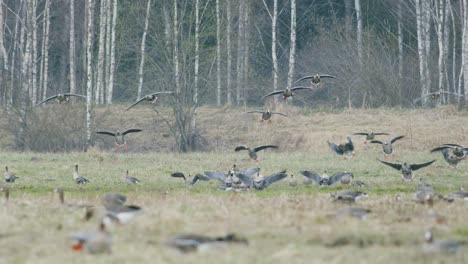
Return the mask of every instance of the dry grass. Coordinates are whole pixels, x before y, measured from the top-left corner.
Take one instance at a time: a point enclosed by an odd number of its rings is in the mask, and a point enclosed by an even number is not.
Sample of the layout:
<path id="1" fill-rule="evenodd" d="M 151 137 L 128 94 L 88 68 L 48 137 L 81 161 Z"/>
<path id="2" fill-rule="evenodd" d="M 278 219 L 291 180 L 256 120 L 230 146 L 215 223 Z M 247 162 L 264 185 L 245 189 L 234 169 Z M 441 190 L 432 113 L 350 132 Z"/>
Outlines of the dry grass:
<path id="1" fill-rule="evenodd" d="M 345 161 L 328 150 L 325 140 L 342 141 L 346 135 L 357 130 L 380 130 L 407 135 L 408 139 L 396 142 L 397 160 L 416 162 L 439 159 L 434 165 L 416 172 L 443 194 L 466 184 L 468 163 L 462 162 L 459 170 L 448 169 L 440 154 L 429 154 L 427 149 L 443 142 L 466 143 L 465 135 L 456 124 L 466 123 L 467 116 L 446 108 L 438 110 L 401 112 L 392 110 L 354 111 L 339 113 L 305 113 L 305 109 L 289 109 L 290 119 L 276 118 L 272 125 L 261 125 L 254 122 L 254 117 L 244 117 L 238 111 L 228 110 L 208 115 L 210 109 L 201 109 L 199 119 L 221 120 L 229 112 L 223 127 L 207 122 L 206 137 L 213 139 L 217 136 L 222 140 L 213 152 L 184 154 L 164 153 L 109 153 L 94 149 L 87 153 L 50 154 L 0 152 L 0 165 L 6 165 L 21 178 L 11 186 L 11 202 L 6 206 L 0 207 L 0 263 L 46 263 L 81 262 L 106 263 L 300 263 L 312 262 L 342 263 L 352 261 L 363 263 L 426 263 L 431 262 L 466 263 L 468 258 L 466 247 L 453 256 L 423 254 L 421 249 L 424 229 L 434 228 L 437 237 L 468 241 L 468 229 L 466 223 L 468 203 L 459 201 L 452 203 L 438 202 L 432 208 L 412 202 L 416 183 L 401 183 L 399 173 L 375 161 L 381 154 L 378 146 L 371 146 L 364 151 L 360 139 L 355 139 L 359 153 L 353 160 Z M 212 169 L 227 170 L 235 160 L 240 167 L 260 166 L 265 174 L 285 169 L 297 175 L 301 169 L 313 169 L 319 172 L 346 170 L 353 172 L 356 178 L 370 184 L 365 189 L 369 194 L 369 198 L 361 200 L 356 205 L 373 210 L 367 219 L 334 219 L 326 216 L 342 205 L 331 201 L 328 192 L 344 188 L 339 185 L 323 188 L 301 185 L 293 189 L 284 180 L 266 190 L 241 193 L 222 192 L 215 189 L 216 182 L 201 183 L 188 190 L 181 181 L 169 177 L 169 172 L 178 171 L 194 173 Z M 96 228 L 96 218 L 89 222 L 83 222 L 83 212 L 61 207 L 51 191 L 57 187 L 64 188 L 67 203 L 99 205 L 102 194 L 109 191 L 126 193 L 130 204 L 141 205 L 145 211 L 129 224 L 112 230 L 114 243 L 112 255 L 91 256 L 71 251 L 67 236 L 71 232 Z M 249 246 L 236 246 L 191 254 L 182 254 L 163 245 L 166 239 L 180 232 L 221 235 L 231 231 L 249 239 Z M 279 142 L 283 147 L 280 151 L 260 153 L 261 160 L 257 165 L 243 160 L 247 153 L 233 153 L 229 151 L 238 143 L 254 145 Z M 80 173 L 91 181 L 87 186 L 78 186 L 71 181 L 74 162 L 80 163 Z M 118 181 L 126 169 L 143 183 L 137 186 L 127 186 Z M 433 217 L 433 212 L 446 217 L 442 223 Z M 402 201 L 396 202 L 393 198 L 396 193 L 402 194 Z M 290 142 L 297 142 L 296 151 L 291 151 Z M 238 120 L 237 128 L 244 133 L 235 133 L 236 123 L 232 120 Z M 385 118 L 389 123 L 378 124 Z M 444 133 L 445 128 L 455 128 Z"/>

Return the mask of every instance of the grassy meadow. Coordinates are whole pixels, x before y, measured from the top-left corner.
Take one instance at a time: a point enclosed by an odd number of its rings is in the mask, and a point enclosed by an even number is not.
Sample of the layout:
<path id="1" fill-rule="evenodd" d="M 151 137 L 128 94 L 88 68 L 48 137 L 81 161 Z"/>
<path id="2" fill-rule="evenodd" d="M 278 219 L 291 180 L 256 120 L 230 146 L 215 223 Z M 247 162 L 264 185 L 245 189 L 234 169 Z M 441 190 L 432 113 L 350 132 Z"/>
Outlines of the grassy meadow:
<path id="1" fill-rule="evenodd" d="M 10 202 L 0 206 L 0 263 L 287 263 L 397 263 L 468 263 L 468 248 L 466 244 L 456 255 L 423 254 L 424 230 L 433 229 L 436 238 L 453 238 L 464 242 L 468 241 L 468 202 L 458 201 L 451 203 L 437 201 L 432 208 L 415 202 L 413 193 L 420 177 L 432 185 L 436 191 L 445 194 L 463 186 L 468 189 L 468 161 L 462 161 L 458 169 L 449 168 L 439 153 L 429 153 L 430 149 L 442 143 L 468 144 L 464 125 L 468 120 L 468 114 L 448 108 L 429 110 L 359 110 L 323 113 L 304 109 L 288 109 L 289 118 L 276 117 L 273 124 L 259 124 L 256 116 L 244 117 L 239 110 L 216 111 L 203 108 L 199 114 L 199 127 L 210 144 L 208 151 L 183 154 L 172 153 L 169 149 L 140 153 L 133 152 L 131 147 L 129 153 L 117 153 L 96 147 L 85 153 L 20 153 L 8 151 L 0 152 L 0 166 L 7 166 L 20 178 L 14 184 L 0 183 L 10 187 Z M 100 198 L 106 192 L 118 192 L 127 195 L 128 203 L 142 206 L 144 211 L 127 225 L 113 227 L 113 252 L 109 255 L 89 255 L 71 251 L 68 235 L 74 231 L 96 229 L 98 220 L 84 221 L 84 210 L 61 207 L 53 190 L 58 187 L 65 189 L 65 203 L 101 205 Z M 295 175 L 299 183 L 297 187 L 290 187 L 286 179 L 262 191 L 225 192 L 215 189 L 219 182 L 198 182 L 190 189 L 179 179 L 172 178 L 168 175 L 175 171 L 194 174 L 209 170 L 228 170 L 235 161 L 240 168 L 259 166 L 263 175 L 286 169 Z M 383 156 L 379 145 L 363 146 L 364 137 L 353 137 L 357 154 L 352 160 L 345 160 L 329 151 L 326 140 L 341 143 L 349 133 L 369 130 L 389 132 L 393 135 L 407 135 L 394 145 L 397 157 L 393 161 L 417 163 L 437 159 L 436 163 L 415 172 L 416 180 L 412 183 L 402 183 L 399 172 L 376 161 Z M 353 172 L 355 178 L 369 185 L 360 189 L 370 194 L 354 205 L 372 210 L 366 219 L 344 218 L 336 219 L 329 215 L 345 204 L 332 201 L 329 192 L 352 187 L 338 184 L 321 188 L 316 185 L 303 185 L 299 172 L 304 169 L 332 173 L 345 170 Z M 179 233 L 193 233 L 217 236 L 233 232 L 249 240 L 249 246 L 236 245 L 187 254 L 181 253 L 164 245 L 167 239 Z M 235 153 L 231 150 L 238 144 L 257 145 L 269 143 L 281 145 L 278 151 L 259 152 L 260 162 L 245 161 L 246 152 Z M 91 182 L 80 187 L 72 181 L 73 163 L 80 164 L 80 173 Z M 134 145 L 158 142 L 154 134 L 146 137 L 135 136 L 129 143 Z M 131 175 L 141 180 L 141 184 L 129 186 L 120 181 L 127 168 Z M 170 139 L 160 137 L 161 145 L 170 146 Z M 138 126 L 140 121 L 128 119 L 126 124 Z M 400 194 L 402 199 L 395 202 L 395 194 Z"/>

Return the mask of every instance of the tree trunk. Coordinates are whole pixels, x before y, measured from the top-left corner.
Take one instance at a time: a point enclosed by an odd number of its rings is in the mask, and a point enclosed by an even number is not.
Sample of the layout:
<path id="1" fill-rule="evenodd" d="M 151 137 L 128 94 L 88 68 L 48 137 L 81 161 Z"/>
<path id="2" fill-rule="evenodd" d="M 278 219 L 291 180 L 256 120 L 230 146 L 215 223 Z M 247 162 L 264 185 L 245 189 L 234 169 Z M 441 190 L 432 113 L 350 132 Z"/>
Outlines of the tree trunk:
<path id="1" fill-rule="evenodd" d="M 293 80 L 295 72 L 295 61 L 296 39 L 296 0 L 291 0 L 291 22 L 290 43 L 290 49 L 288 78 L 287 87 L 291 87 L 292 85 Z"/>
<path id="2" fill-rule="evenodd" d="M 424 39 L 425 45 L 424 43 L 425 51 L 425 68 L 424 66 L 426 73 L 425 72 L 426 79 L 425 77 L 426 83 L 427 93 L 430 93 L 431 89 L 431 76 L 429 64 L 430 57 L 431 43 L 431 33 L 430 29 L 431 23 L 431 16 L 430 18 L 431 12 L 430 1 L 425 0 L 423 1 L 422 2 L 423 22 L 424 32 Z"/>
<path id="3" fill-rule="evenodd" d="M 149 19 L 150 14 L 151 0 L 148 0 L 146 12 L 144 30 L 142 37 L 141 48 L 141 56 L 139 70 L 139 80 L 137 96 L 137 101 L 142 95 L 142 91 L 144 75 L 144 71 L 145 51 L 145 46 L 147 33 L 148 29 Z"/>
<path id="4" fill-rule="evenodd" d="M 243 51 L 244 51 L 243 57 L 244 61 L 243 70 L 243 95 L 242 95 L 244 106 L 247 102 L 248 95 L 247 92 L 247 88 L 245 87 L 249 87 L 249 78 L 248 80 L 249 74 L 248 75 L 249 67 L 249 31 L 250 33 L 249 26 L 249 13 L 250 15 L 249 6 L 249 1 L 247 0 L 245 11 L 244 19 L 243 23 L 244 33 L 243 45 L 244 45 Z"/>
<path id="5" fill-rule="evenodd" d="M 43 54 L 42 52 L 41 60 L 43 60 L 41 74 L 42 83 L 40 84 L 42 88 L 42 100 L 46 99 L 48 87 L 48 68 L 49 52 L 48 47 L 49 49 L 50 16 L 50 4 L 51 6 L 50 0 L 46 0 L 45 5 L 44 21 L 44 25 L 45 29 L 43 30 L 44 34 L 43 39 Z"/>
<path id="6" fill-rule="evenodd" d="M 100 7 L 99 36 L 98 51 L 97 80 L 95 90 L 95 99 L 96 105 L 103 102 L 102 94 L 103 95 L 102 89 L 104 91 L 103 82 L 105 65 L 104 64 L 105 49 L 106 23 L 107 19 L 106 18 L 107 10 L 106 6 L 107 4 L 107 0 L 101 0 Z"/>
<path id="7" fill-rule="evenodd" d="M 357 42 L 359 65 L 362 66 L 362 22 L 361 7 L 360 0 L 355 0 L 356 17 L 357 23 Z"/>
<path id="8" fill-rule="evenodd" d="M 173 35 L 174 33 L 173 40 L 173 46 L 174 44 L 173 51 L 174 77 L 176 90 L 176 94 L 179 95 L 181 91 L 179 77 L 179 73 L 178 42 L 179 33 L 178 28 L 178 7 L 177 9 L 178 2 L 177 0 L 173 0 L 173 6 L 174 10 L 173 19 Z"/>
<path id="9" fill-rule="evenodd" d="M 117 12 L 117 8 L 118 0 L 114 0 L 113 4 L 112 21 L 111 41 L 110 60 L 110 67 L 109 80 L 107 92 L 106 97 L 107 95 L 107 104 L 112 104 L 113 91 L 115 70 L 116 70 L 115 59 L 115 44 L 116 32 Z"/>
<path id="10" fill-rule="evenodd" d="M 226 103 L 229 107 L 232 103 L 232 98 L 231 100 L 232 95 L 231 88 L 231 79 L 232 63 L 231 42 L 231 5 L 230 0 L 226 1 L 227 23 L 226 21 L 227 26 L 226 31 L 227 32 L 226 37 L 227 60 L 227 68 L 226 72 L 227 78 L 227 82 L 226 87 L 227 91 L 227 99 Z"/>
<path id="11" fill-rule="evenodd" d="M 18 41 L 14 41 L 13 45 L 10 68 L 11 69 L 10 78 L 10 87 L 9 92 L 7 95 L 7 103 L 6 101 L 7 107 L 7 112 L 10 112 L 10 107 L 13 103 L 13 99 L 15 79 L 15 69 L 16 55 L 17 45 Z M 18 9 L 18 15 L 15 20 L 14 39 L 17 40 L 18 38 L 18 33 L 19 21 L 20 21 L 23 8 L 23 0 L 20 0 L 19 6 Z M 22 43 L 21 39 L 20 41 L 21 45 Z M 20 35 L 20 40 L 22 37 Z M 22 34 L 24 33 L 23 31 Z"/>
<path id="12" fill-rule="evenodd" d="M 240 106 L 241 96 L 241 91 L 243 76 L 243 53 L 244 55 L 243 46 L 243 36 L 244 38 L 243 19 L 244 13 L 245 0 L 241 0 L 239 4 L 238 30 L 238 37 L 237 58 L 236 75 L 237 73 L 236 80 L 236 104 Z"/>
<path id="13" fill-rule="evenodd" d="M 37 51 L 37 20 L 36 22 L 37 17 L 36 13 L 37 7 L 37 0 L 29 0 L 32 1 L 32 51 L 31 70 L 32 88 L 31 86 L 32 92 L 32 104 L 36 104 L 37 100 L 38 89 L 37 84 Z"/>
<path id="14" fill-rule="evenodd" d="M 462 65 L 463 77 L 464 99 L 464 104 L 466 105 L 468 101 L 468 69 L 467 65 L 468 61 L 468 4 L 468 0 L 463 0 L 463 30 L 462 51 L 463 59 L 462 57 L 463 62 Z"/>
<path id="15" fill-rule="evenodd" d="M 217 106 L 221 106 L 221 31 L 220 10 L 220 5 L 219 1 L 221 0 L 216 0 L 216 39 L 217 37 L 216 53 L 217 79 L 217 86 L 216 91 L 217 91 L 216 95 L 217 101 Z"/>
<path id="16" fill-rule="evenodd" d="M 195 70 L 194 75 L 194 90 L 193 99 L 195 104 L 199 103 L 198 102 L 198 89 L 199 69 L 199 28 L 200 24 L 199 13 L 200 0 L 195 0 L 195 59 L 194 66 Z"/>
<path id="17" fill-rule="evenodd" d="M 105 64 L 105 83 L 104 87 L 106 87 L 107 88 L 102 91 L 105 93 L 104 97 L 105 99 L 107 95 L 106 91 L 110 82 L 111 62 L 111 46 L 112 24 L 112 11 L 113 1 L 117 1 L 115 0 L 107 0 L 106 25 L 106 38 L 105 43 L 106 41 Z"/>
<path id="18" fill-rule="evenodd" d="M 93 22 L 94 0 L 88 0 L 88 6 L 87 13 L 88 17 L 87 26 L 87 43 L 86 47 L 87 67 L 87 81 L 86 85 L 87 89 L 86 98 L 86 143 L 85 152 L 91 145 L 91 130 L 92 118 L 91 114 L 92 100 L 92 57 L 93 35 L 92 37 L 93 28 Z"/>
<path id="19" fill-rule="evenodd" d="M 166 2 L 164 2 L 163 6 L 163 10 L 164 28 L 164 32 L 166 48 L 168 48 L 170 47 L 171 39 L 171 25 L 170 18 L 168 10 L 166 6 Z"/>
<path id="20" fill-rule="evenodd" d="M 270 17 L 272 22 L 272 26 L 271 39 L 272 40 L 271 47 L 272 64 L 273 68 L 272 70 L 273 84 L 273 91 L 278 90 L 278 70 L 277 49 L 277 28 L 278 6 L 278 0 L 273 0 L 273 11 L 274 12 L 270 13 L 267 3 L 263 0 L 263 3 Z"/>
<path id="21" fill-rule="evenodd" d="M 449 10 L 450 19 L 452 28 L 452 82 L 453 92 L 459 94 L 460 94 L 458 90 L 457 89 L 458 86 L 456 80 L 456 68 L 457 62 L 456 64 L 457 52 L 456 45 L 457 39 L 457 35 L 456 24 L 451 3 L 451 1 L 447 1 L 447 6 Z"/>
<path id="22" fill-rule="evenodd" d="M 70 80 L 69 79 L 70 85 L 70 93 L 77 93 L 76 86 L 75 64 L 75 60 L 76 56 L 75 51 L 75 17 L 74 4 L 74 0 L 70 0 L 70 28 L 69 49 L 69 56 L 70 72 L 69 76 Z"/>
<path id="23" fill-rule="evenodd" d="M 3 77 L 3 67 L 1 66 L 6 65 L 4 61 L 7 61 L 6 55 L 6 51 L 4 45 L 4 32 L 3 25 L 4 21 L 3 14 L 3 0 L 0 0 L 0 105 L 5 105 L 6 91 L 5 91 L 7 86 L 4 84 Z"/>
<path id="24" fill-rule="evenodd" d="M 429 88 L 427 87 L 426 76 L 426 70 L 425 66 L 427 65 L 426 60 L 425 44 L 424 40 L 425 26 L 423 25 L 424 21 L 423 18 L 421 0 L 416 0 L 416 12 L 417 32 L 418 44 L 419 66 L 420 77 L 421 89 L 421 95 L 423 96 L 429 93 Z M 422 100 L 422 104 L 425 105 L 427 101 L 425 97 Z"/>

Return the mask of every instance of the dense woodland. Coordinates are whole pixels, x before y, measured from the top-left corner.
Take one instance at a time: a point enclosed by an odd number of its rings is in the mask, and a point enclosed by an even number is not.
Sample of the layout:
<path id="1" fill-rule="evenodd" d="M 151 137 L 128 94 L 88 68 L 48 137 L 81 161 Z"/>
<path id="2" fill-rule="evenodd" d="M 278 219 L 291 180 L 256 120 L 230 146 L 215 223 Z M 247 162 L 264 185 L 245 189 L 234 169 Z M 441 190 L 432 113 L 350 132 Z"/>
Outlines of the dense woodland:
<path id="1" fill-rule="evenodd" d="M 26 123 L 26 114 L 35 104 L 54 94 L 69 92 L 87 95 L 88 132 L 91 125 L 92 105 L 119 102 L 130 103 L 153 91 L 172 90 L 176 93 L 169 104 L 174 107 L 175 126 L 180 130 L 187 130 L 196 107 L 203 105 L 262 105 L 260 97 L 270 91 L 291 87 L 294 80 L 306 75 L 320 73 L 336 75 L 340 80 L 325 81 L 323 88 L 311 93 L 303 92 L 292 103 L 310 105 L 330 105 L 334 107 L 365 107 L 392 106 L 413 107 L 412 100 L 431 92 L 446 91 L 464 95 L 468 90 L 463 88 L 468 82 L 468 67 L 463 67 L 468 59 L 468 0 L 185 0 L 85 0 L 81 1 L 59 0 L 0 0 L 0 104 L 8 113 L 18 113 L 20 122 Z M 445 96 L 436 102 L 440 104 L 462 102 L 468 97 Z M 423 99 L 422 105 L 433 103 Z M 22 133 L 21 124 L 17 134 Z"/>

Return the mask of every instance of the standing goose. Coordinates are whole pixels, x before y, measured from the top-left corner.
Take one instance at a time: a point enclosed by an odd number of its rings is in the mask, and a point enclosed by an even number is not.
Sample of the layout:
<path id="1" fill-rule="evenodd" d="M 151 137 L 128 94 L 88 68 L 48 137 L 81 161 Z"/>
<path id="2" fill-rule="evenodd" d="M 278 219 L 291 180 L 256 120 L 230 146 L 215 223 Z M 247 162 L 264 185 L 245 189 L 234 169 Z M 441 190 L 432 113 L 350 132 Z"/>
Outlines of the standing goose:
<path id="1" fill-rule="evenodd" d="M 366 137 L 364 143 L 365 144 L 366 144 L 371 141 L 375 139 L 375 136 L 380 135 L 389 135 L 388 133 L 380 132 L 357 132 L 352 134 L 353 135 L 362 135 Z"/>
<path id="2" fill-rule="evenodd" d="M 461 245 L 458 241 L 449 239 L 441 240 L 435 240 L 431 231 L 426 231 L 425 234 L 425 240 L 426 242 L 423 247 L 423 251 L 426 253 L 438 253 L 455 254 L 458 250 L 458 249 Z"/>
<path id="3" fill-rule="evenodd" d="M 9 171 L 8 166 L 5 166 L 5 171 L 4 178 L 6 182 L 11 183 L 13 183 L 17 180 L 15 179 L 19 179 L 19 177 L 18 177 L 14 174 L 10 172 Z"/>
<path id="4" fill-rule="evenodd" d="M 416 188 L 416 190 L 414 194 L 415 196 L 416 201 L 420 203 L 426 203 L 432 206 L 434 199 L 437 195 L 431 185 L 425 182 L 423 182 L 422 178 L 420 178 L 420 182 Z"/>
<path id="5" fill-rule="evenodd" d="M 271 118 L 273 114 L 281 115 L 287 117 L 287 115 L 283 113 L 277 112 L 273 112 L 269 110 L 263 111 L 265 110 L 251 110 L 246 112 L 247 113 L 260 113 L 262 114 L 261 118 L 259 122 L 262 123 L 263 123 L 266 121 L 271 124 L 272 122 Z"/>
<path id="6" fill-rule="evenodd" d="M 64 93 L 62 94 L 58 94 L 50 97 L 38 103 L 36 106 L 38 106 L 51 100 L 56 99 L 58 103 L 62 104 L 70 101 L 70 97 L 74 96 L 75 97 L 82 98 L 86 98 L 86 96 L 77 94 L 69 93 Z"/>
<path id="7" fill-rule="evenodd" d="M 355 155 L 354 146 L 350 136 L 347 137 L 347 142 L 342 144 L 337 145 L 337 144 L 327 141 L 328 145 L 335 153 L 339 155 L 343 155 L 343 159 L 347 159 Z"/>
<path id="8" fill-rule="evenodd" d="M 126 108 L 125 112 L 143 101 L 146 101 L 150 103 L 148 104 L 154 104 L 159 102 L 160 100 L 158 96 L 160 94 L 173 94 L 173 91 L 160 91 L 162 92 L 157 92 L 150 94 L 146 95 L 138 100 L 127 108 Z"/>
<path id="9" fill-rule="evenodd" d="M 307 87 L 299 86 L 298 86 L 290 88 L 288 87 L 284 90 L 278 90 L 270 93 L 262 97 L 260 98 L 262 99 L 266 99 L 264 98 L 274 95 L 282 94 L 284 100 L 286 100 L 289 98 L 294 96 L 294 91 L 301 90 L 305 89 L 312 90 L 311 88 Z"/>
<path id="10" fill-rule="evenodd" d="M 185 253 L 195 251 L 205 246 L 225 244 L 232 243 L 248 244 L 248 240 L 241 238 L 234 234 L 229 234 L 225 236 L 217 237 L 214 238 L 201 235 L 191 234 L 182 234 L 168 240 L 166 244 L 179 250 Z"/>
<path id="11" fill-rule="evenodd" d="M 271 148 L 278 148 L 278 146 L 272 145 L 261 145 L 263 146 L 258 146 L 254 148 L 250 148 L 246 146 L 239 146 L 234 149 L 237 152 L 243 150 L 247 150 L 248 152 L 248 154 L 251 160 L 258 161 L 258 158 L 256 152 L 260 151 L 264 149 Z"/>
<path id="12" fill-rule="evenodd" d="M 253 177 L 249 176 L 247 176 L 241 173 L 237 174 L 237 177 L 249 188 L 253 188 L 257 190 L 262 190 L 266 188 L 272 184 L 283 179 L 287 177 L 287 174 L 282 172 L 277 172 L 279 173 L 274 173 L 270 175 L 265 177 L 259 181 L 255 181 Z"/>
<path id="13" fill-rule="evenodd" d="M 452 144 L 446 144 L 448 145 L 443 145 L 435 148 L 430 151 L 432 152 L 441 151 L 445 161 L 449 164 L 450 167 L 457 168 L 458 164 L 461 160 L 465 159 L 465 153 L 468 149 L 460 145 Z"/>
<path id="14" fill-rule="evenodd" d="M 110 233 L 106 231 L 105 225 L 103 221 L 101 221 L 97 231 L 93 231 L 77 232 L 70 235 L 70 237 L 74 242 L 72 246 L 73 250 L 79 251 L 84 249 L 86 253 L 92 254 L 111 253 L 112 238 Z"/>
<path id="15" fill-rule="evenodd" d="M 78 164 L 75 164 L 74 167 L 73 177 L 74 181 L 78 184 L 84 184 L 89 182 L 89 180 L 88 180 L 82 176 L 81 177 L 78 173 Z"/>
<path id="16" fill-rule="evenodd" d="M 370 143 L 374 143 L 381 144 L 384 154 L 384 159 L 387 159 L 387 156 L 393 156 L 393 148 L 392 144 L 401 139 L 405 137 L 403 136 L 398 136 L 396 137 L 395 137 L 389 141 L 384 141 L 374 140 L 370 141 Z"/>
<path id="17" fill-rule="evenodd" d="M 295 84 L 301 81 L 309 79 L 311 80 L 310 84 L 312 89 L 315 85 L 318 85 L 320 89 L 321 87 L 322 89 L 323 85 L 321 82 L 322 77 L 323 78 L 327 78 L 338 79 L 338 78 L 332 75 L 324 74 L 316 74 L 314 75 L 306 76 L 299 79 L 294 82 L 293 84 Z"/>
<path id="18" fill-rule="evenodd" d="M 378 161 L 397 170 L 401 171 L 402 175 L 402 181 L 404 182 L 407 180 L 413 182 L 414 177 L 413 172 L 414 171 L 430 165 L 437 160 L 433 160 L 428 162 L 417 164 L 409 164 L 405 162 L 401 164 L 399 163 L 394 163 L 383 161 L 378 159 Z"/>
<path id="19" fill-rule="evenodd" d="M 139 129 L 131 128 L 132 129 L 128 129 L 123 132 L 120 132 L 118 129 L 116 132 L 110 131 L 98 131 L 95 133 L 112 136 L 114 137 L 114 149 L 118 149 L 118 148 L 122 147 L 125 149 L 127 149 L 127 143 L 125 137 L 126 134 L 133 133 L 141 132 L 142 130 L 143 129 Z"/>
<path id="20" fill-rule="evenodd" d="M 462 97 L 460 96 L 462 95 L 451 92 L 445 91 L 438 91 L 440 92 L 435 92 L 426 94 L 412 101 L 414 105 L 423 99 L 427 97 L 428 97 L 432 100 L 430 101 L 435 101 L 441 98 L 442 94 L 446 94 L 453 95 L 458 97 Z"/>
<path id="21" fill-rule="evenodd" d="M 343 184 L 349 184 L 354 176 L 353 175 L 352 173 L 348 172 L 338 172 L 329 177 L 327 174 L 321 175 L 316 172 L 312 171 L 305 170 L 300 173 L 305 177 L 311 180 L 317 184 L 321 186 L 327 185 L 331 185 L 337 182 L 341 182 Z"/>
<path id="22" fill-rule="evenodd" d="M 122 176 L 122 180 L 124 183 L 131 184 L 135 184 L 140 182 L 137 178 L 130 176 L 129 177 L 129 172 L 130 171 L 126 170 L 126 174 Z"/>

